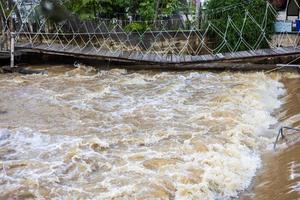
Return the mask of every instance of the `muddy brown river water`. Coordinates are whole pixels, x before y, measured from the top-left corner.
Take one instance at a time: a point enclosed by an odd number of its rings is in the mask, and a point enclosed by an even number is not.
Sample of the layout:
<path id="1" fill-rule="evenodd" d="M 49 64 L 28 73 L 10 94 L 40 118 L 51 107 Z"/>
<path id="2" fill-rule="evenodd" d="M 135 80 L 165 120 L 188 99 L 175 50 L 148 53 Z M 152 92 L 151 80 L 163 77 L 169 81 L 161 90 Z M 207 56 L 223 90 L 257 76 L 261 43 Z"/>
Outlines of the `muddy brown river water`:
<path id="1" fill-rule="evenodd" d="M 290 142 L 279 144 L 277 153 L 272 153 L 273 143 L 280 125 L 299 126 L 299 76 L 295 74 L 234 73 L 188 72 L 154 72 L 144 71 L 134 72 L 117 69 L 106 71 L 97 71 L 91 67 L 42 66 L 48 70 L 48 74 L 38 75 L 0 74 L 0 199 L 233 199 L 237 198 L 254 199 L 296 199 L 300 197 L 299 179 L 300 175 L 299 146 L 297 134 L 289 133 Z M 273 192 L 280 192 L 275 197 Z"/>
<path id="2" fill-rule="evenodd" d="M 272 199 L 277 200 L 281 200 L 300 199 L 300 141 L 299 143 L 300 134 L 293 131 L 287 131 L 286 134 L 288 134 L 287 139 L 288 141 L 283 143 L 283 148 L 275 153 L 273 152 L 266 152 L 263 156 L 263 167 L 259 172 L 248 192 L 244 192 L 241 199 L 247 200 L 251 199 L 268 200 Z M 282 99 L 283 103 L 280 110 L 280 114 L 278 116 L 281 124 L 293 127 L 300 127 L 300 78 L 291 76 L 283 76 L 281 80 L 284 84 L 286 88 L 286 93 Z"/>

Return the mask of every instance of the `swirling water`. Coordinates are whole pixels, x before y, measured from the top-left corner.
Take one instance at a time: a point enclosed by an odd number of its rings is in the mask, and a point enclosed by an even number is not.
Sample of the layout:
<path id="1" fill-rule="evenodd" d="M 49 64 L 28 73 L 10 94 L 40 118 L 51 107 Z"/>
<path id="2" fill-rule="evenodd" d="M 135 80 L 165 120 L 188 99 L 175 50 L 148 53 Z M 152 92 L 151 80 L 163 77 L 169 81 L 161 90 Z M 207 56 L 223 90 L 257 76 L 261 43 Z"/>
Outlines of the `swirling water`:
<path id="1" fill-rule="evenodd" d="M 279 121 L 272 113 L 283 104 L 279 97 L 285 94 L 285 90 L 277 75 L 267 75 L 263 73 L 236 73 L 186 72 L 154 72 L 146 71 L 134 72 L 117 69 L 105 71 L 97 71 L 92 68 L 82 67 L 75 69 L 64 66 L 50 66 L 46 75 L 0 75 L 0 199 L 22 199 L 26 198 L 45 199 L 228 199 L 238 197 L 239 192 L 247 188 L 261 164 L 261 152 L 266 149 L 271 149 L 276 132 L 269 128 Z"/>

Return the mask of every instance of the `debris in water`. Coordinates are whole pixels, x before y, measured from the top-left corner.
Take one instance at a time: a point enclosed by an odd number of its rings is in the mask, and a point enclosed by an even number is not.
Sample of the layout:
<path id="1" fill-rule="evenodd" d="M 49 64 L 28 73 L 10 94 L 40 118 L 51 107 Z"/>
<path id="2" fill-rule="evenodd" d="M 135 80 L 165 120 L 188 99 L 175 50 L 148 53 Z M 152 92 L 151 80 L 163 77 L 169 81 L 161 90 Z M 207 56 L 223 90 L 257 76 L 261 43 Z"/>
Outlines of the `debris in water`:
<path id="1" fill-rule="evenodd" d="M 279 142 L 279 138 L 281 135 L 281 139 L 284 140 L 285 140 L 286 144 L 288 141 L 285 134 L 284 135 L 284 131 L 285 129 L 290 130 L 292 130 L 298 132 L 300 132 L 300 128 L 285 127 L 281 127 L 276 138 L 274 145 L 274 150 L 276 150 L 277 143 Z"/>

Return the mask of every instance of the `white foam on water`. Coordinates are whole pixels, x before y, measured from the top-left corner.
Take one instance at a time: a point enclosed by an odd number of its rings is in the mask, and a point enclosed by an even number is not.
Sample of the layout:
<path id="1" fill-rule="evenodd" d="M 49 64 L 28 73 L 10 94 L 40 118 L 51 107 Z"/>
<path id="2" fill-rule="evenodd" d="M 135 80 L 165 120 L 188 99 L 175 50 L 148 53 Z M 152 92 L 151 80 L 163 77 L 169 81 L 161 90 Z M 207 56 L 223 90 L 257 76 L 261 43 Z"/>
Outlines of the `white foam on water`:
<path id="1" fill-rule="evenodd" d="M 277 123 L 277 119 L 271 113 L 280 106 L 281 102 L 278 98 L 285 92 L 281 83 L 262 73 L 241 74 L 193 72 L 178 73 L 172 72 L 156 73 L 129 73 L 123 70 L 116 70 L 95 72 L 81 67 L 67 74 L 23 78 L 28 82 L 26 86 L 9 84 L 6 89 L 12 89 L 14 95 L 8 95 L 7 105 L 12 102 L 17 106 L 34 99 L 35 111 L 44 114 L 39 116 L 46 118 L 41 121 L 33 115 L 31 128 L 23 127 L 30 125 L 25 115 L 15 114 L 13 120 L 0 119 L 0 157 L 0 197 L 22 197 L 30 194 L 36 198 L 49 198 L 58 199 L 63 198 L 102 199 L 230 199 L 238 196 L 239 192 L 247 188 L 261 163 L 260 152 L 272 143 L 276 133 L 270 130 L 270 125 Z M 46 112 L 57 117 L 57 121 L 66 122 L 57 124 L 48 120 Z M 18 128 L 3 128 L 5 123 Z M 44 110 L 47 106 L 52 109 Z M 18 98 L 21 93 L 23 98 Z M 73 120 L 72 126 L 69 120 Z"/>

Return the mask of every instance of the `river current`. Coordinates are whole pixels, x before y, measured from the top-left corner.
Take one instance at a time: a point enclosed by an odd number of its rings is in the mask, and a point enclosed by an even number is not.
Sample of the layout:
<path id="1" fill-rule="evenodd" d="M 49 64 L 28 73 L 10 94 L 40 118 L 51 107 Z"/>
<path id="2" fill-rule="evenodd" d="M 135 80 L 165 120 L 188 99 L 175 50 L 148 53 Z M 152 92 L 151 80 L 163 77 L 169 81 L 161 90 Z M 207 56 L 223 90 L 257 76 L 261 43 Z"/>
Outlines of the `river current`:
<path id="1" fill-rule="evenodd" d="M 240 192 L 248 188 L 257 171 L 262 165 L 261 155 L 263 151 L 272 149 L 280 118 L 276 114 L 283 103 L 286 90 L 278 74 L 267 75 L 261 72 L 253 73 L 240 73 L 184 72 L 157 72 L 143 71 L 135 72 L 118 69 L 98 71 L 93 68 L 81 66 L 77 68 L 62 66 L 42 66 L 48 70 L 48 74 L 38 75 L 0 74 L 0 199 L 220 199 L 237 198 Z"/>

